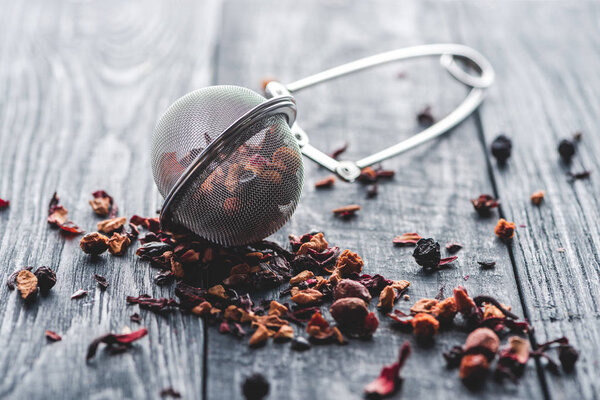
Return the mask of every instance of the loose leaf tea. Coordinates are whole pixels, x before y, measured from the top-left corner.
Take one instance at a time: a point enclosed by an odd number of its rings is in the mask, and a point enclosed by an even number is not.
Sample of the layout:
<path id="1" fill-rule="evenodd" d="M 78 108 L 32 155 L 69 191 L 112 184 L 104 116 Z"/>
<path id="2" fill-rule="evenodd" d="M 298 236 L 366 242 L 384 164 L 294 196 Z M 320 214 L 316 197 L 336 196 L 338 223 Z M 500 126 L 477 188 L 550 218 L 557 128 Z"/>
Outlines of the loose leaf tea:
<path id="1" fill-rule="evenodd" d="M 86 360 L 89 360 L 95 356 L 98 346 L 102 343 L 106 344 L 108 349 L 114 354 L 121 352 L 130 348 L 132 343 L 147 335 L 148 332 L 146 328 L 138 329 L 140 330 L 125 334 L 116 334 L 110 333 L 99 337 L 93 340 L 89 346 L 87 351 Z"/>

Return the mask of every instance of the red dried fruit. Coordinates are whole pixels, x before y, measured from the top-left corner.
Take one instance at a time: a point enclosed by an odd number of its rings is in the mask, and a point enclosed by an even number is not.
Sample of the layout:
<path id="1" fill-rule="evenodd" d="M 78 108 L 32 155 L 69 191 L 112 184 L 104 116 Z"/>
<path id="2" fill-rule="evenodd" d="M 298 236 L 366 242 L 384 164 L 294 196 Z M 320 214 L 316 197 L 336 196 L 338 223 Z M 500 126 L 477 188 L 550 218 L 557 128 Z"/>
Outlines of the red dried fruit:
<path id="1" fill-rule="evenodd" d="M 130 347 L 131 343 L 138 340 L 147 335 L 148 331 L 145 327 L 138 330 L 127 334 L 116 334 L 110 333 L 99 337 L 93 340 L 88 349 L 86 360 L 93 358 L 100 343 L 105 343 L 110 348 L 117 351 L 121 351 Z"/>
<path id="2" fill-rule="evenodd" d="M 382 369 L 379 377 L 369 384 L 365 386 L 364 390 L 367 396 L 379 396 L 381 397 L 388 396 L 396 392 L 401 381 L 400 372 L 411 352 L 410 342 L 406 341 L 402 346 L 399 353 L 398 361 L 392 365 L 386 366 Z"/>
<path id="3" fill-rule="evenodd" d="M 409 232 L 411 233 L 405 233 L 401 235 L 397 236 L 393 239 L 393 243 L 397 245 L 414 245 L 422 238 L 418 233 L 414 232 Z"/>
<path id="4" fill-rule="evenodd" d="M 118 210 L 118 208 L 114 202 L 114 199 L 103 190 L 99 190 L 92 193 L 93 199 L 89 201 L 89 203 L 96 214 L 104 217 L 108 216 L 112 218 L 116 217 Z"/>
<path id="5" fill-rule="evenodd" d="M 489 216 L 492 208 L 498 207 L 499 203 L 497 199 L 490 195 L 486 194 L 482 194 L 476 199 L 471 200 L 476 212 L 481 216 Z"/>
<path id="6" fill-rule="evenodd" d="M 3 209 L 9 207 L 10 203 L 10 201 L 0 198 L 0 209 Z"/>
<path id="7" fill-rule="evenodd" d="M 516 226 L 513 222 L 506 221 L 504 218 L 501 218 L 495 228 L 494 232 L 500 239 L 505 240 L 513 239 Z"/>
<path id="8" fill-rule="evenodd" d="M 353 297 L 362 299 L 368 304 L 371 300 L 371 296 L 366 286 L 359 282 L 354 280 L 348 279 L 343 279 L 338 283 L 334 289 L 333 296 L 336 301 L 343 298 L 349 298 Z"/>
<path id="9" fill-rule="evenodd" d="M 499 339 L 495 332 L 488 328 L 479 328 L 471 332 L 467 338 L 464 347 L 464 352 L 471 354 L 482 354 L 487 357 L 490 361 L 494 358 L 498 350 L 500 343 Z"/>
<path id="10" fill-rule="evenodd" d="M 46 335 L 47 339 L 53 342 L 59 341 L 62 340 L 62 337 L 55 332 L 48 330 L 45 331 L 45 337 Z"/>
<path id="11" fill-rule="evenodd" d="M 334 332 L 330 325 L 323 317 L 319 311 L 316 311 L 313 315 L 307 325 L 306 330 L 310 337 L 317 340 L 326 340 L 331 338 L 334 334 Z"/>
<path id="12" fill-rule="evenodd" d="M 461 286 L 454 289 L 454 299 L 457 307 L 457 311 L 463 314 L 470 314 L 474 308 L 476 308 L 475 302 L 468 295 L 466 289 Z"/>
<path id="13" fill-rule="evenodd" d="M 47 219 L 48 223 L 59 228 L 64 232 L 71 234 L 79 234 L 84 232 L 71 221 L 68 221 L 68 212 L 66 208 L 59 204 L 59 200 L 56 191 L 50 201 L 48 208 L 48 217 Z"/>
<path id="14" fill-rule="evenodd" d="M 97 232 L 93 232 L 84 236 L 80 242 L 80 248 L 86 253 L 92 255 L 98 255 L 104 252 L 108 249 L 109 243 L 109 238 Z"/>

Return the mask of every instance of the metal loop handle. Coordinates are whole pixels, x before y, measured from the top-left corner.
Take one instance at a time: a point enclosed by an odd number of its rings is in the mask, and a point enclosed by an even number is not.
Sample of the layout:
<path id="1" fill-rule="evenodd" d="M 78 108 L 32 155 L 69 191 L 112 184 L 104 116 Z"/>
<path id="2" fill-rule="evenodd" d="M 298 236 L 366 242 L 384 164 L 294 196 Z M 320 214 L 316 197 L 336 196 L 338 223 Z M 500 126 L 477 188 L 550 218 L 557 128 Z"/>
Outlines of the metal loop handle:
<path id="1" fill-rule="evenodd" d="M 268 84 L 265 90 L 268 97 L 287 95 L 332 79 L 388 63 L 416 57 L 433 56 L 440 56 L 440 63 L 456 80 L 472 88 L 468 95 L 458 107 L 445 117 L 433 125 L 408 139 L 377 153 L 362 159 L 354 163 L 350 161 L 337 161 L 308 143 L 308 135 L 295 123 L 292 127 L 292 132 L 298 140 L 303 154 L 348 181 L 354 181 L 359 175 L 361 169 L 402 153 L 447 132 L 461 122 L 477 109 L 484 97 L 485 89 L 493 83 L 495 75 L 493 68 L 487 59 L 477 51 L 467 46 L 456 44 L 432 44 L 394 50 L 367 57 L 345 64 L 327 70 L 296 81 L 285 86 L 277 82 L 272 82 Z M 457 57 L 467 60 L 479 70 L 479 76 L 466 72 L 456 61 Z"/>

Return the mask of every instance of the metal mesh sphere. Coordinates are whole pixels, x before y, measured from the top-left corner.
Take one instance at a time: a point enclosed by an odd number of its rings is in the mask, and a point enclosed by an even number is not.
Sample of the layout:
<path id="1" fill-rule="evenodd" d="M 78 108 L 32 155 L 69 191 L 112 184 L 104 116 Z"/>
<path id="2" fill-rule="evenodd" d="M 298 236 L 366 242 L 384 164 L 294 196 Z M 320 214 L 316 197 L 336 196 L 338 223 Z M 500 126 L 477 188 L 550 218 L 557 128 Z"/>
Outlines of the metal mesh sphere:
<path id="1" fill-rule="evenodd" d="M 154 178 L 160 192 L 167 200 L 161 216 L 161 223 L 166 226 L 181 225 L 207 239 L 226 246 L 246 244 L 260 240 L 276 231 L 290 218 L 298 203 L 302 189 L 304 172 L 300 150 L 283 113 L 255 113 L 254 118 L 245 120 L 246 124 L 240 126 L 240 119 L 252 113 L 255 107 L 266 102 L 263 97 L 247 89 L 233 86 L 215 86 L 193 92 L 176 101 L 159 120 L 153 137 L 152 164 Z"/>

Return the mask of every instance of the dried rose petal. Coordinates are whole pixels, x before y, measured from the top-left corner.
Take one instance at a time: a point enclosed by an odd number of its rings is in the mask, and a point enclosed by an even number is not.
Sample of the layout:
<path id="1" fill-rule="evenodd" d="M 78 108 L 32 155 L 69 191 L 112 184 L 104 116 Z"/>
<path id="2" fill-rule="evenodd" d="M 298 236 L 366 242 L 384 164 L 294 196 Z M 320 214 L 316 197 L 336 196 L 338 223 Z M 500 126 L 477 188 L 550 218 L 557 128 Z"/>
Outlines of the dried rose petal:
<path id="1" fill-rule="evenodd" d="M 401 380 L 399 374 L 407 359 L 410 356 L 411 350 L 410 344 L 407 340 L 402 346 L 399 353 L 398 361 L 392 365 L 386 366 L 381 370 L 380 376 L 364 388 L 365 393 L 369 396 L 379 396 L 381 397 L 388 396 L 396 392 L 397 389 Z"/>
<path id="2" fill-rule="evenodd" d="M 62 340 L 62 337 L 55 332 L 48 330 L 45 331 L 45 337 L 46 335 L 47 339 L 54 342 Z"/>
<path id="3" fill-rule="evenodd" d="M 399 245 L 414 245 L 422 238 L 418 233 L 414 232 L 409 232 L 411 233 L 405 233 L 401 235 L 394 237 L 393 242 L 394 244 Z"/>
<path id="4" fill-rule="evenodd" d="M 109 285 L 109 284 L 106 278 L 100 275 L 96 274 L 94 274 L 94 278 L 100 287 L 102 291 L 106 290 Z"/>
<path id="5" fill-rule="evenodd" d="M 3 209 L 9 207 L 10 203 L 10 201 L 0 198 L 0 209 Z"/>
<path id="6" fill-rule="evenodd" d="M 123 345 L 127 346 L 143 337 L 147 335 L 148 331 L 145 327 L 138 330 L 127 334 L 116 334 L 110 333 L 99 337 L 93 340 L 88 349 L 86 360 L 93 358 L 96 353 L 98 347 L 100 343 L 104 343 L 111 347 L 115 345 Z"/>

